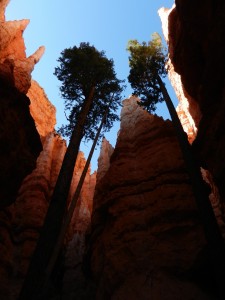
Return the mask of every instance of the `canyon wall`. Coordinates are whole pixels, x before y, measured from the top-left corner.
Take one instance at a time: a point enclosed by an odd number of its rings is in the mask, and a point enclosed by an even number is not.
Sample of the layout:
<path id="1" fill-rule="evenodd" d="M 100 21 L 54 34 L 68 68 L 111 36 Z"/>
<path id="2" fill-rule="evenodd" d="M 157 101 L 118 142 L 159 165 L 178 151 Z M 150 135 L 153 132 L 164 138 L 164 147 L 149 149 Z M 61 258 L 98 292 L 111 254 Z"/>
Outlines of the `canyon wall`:
<path id="1" fill-rule="evenodd" d="M 193 148 L 203 168 L 210 172 L 214 183 L 218 189 L 218 191 L 221 201 L 222 208 L 224 211 L 225 197 L 225 149 L 225 136 L 224 132 L 225 124 L 225 102 L 224 83 L 225 75 L 224 71 L 225 63 L 225 21 L 224 19 L 225 7 L 223 0 L 217 1 L 210 0 L 204 1 L 200 1 L 176 0 L 176 6 L 167 14 L 168 22 L 168 43 L 171 63 L 175 71 L 181 79 L 182 87 L 188 98 L 188 113 L 192 116 L 198 131 L 197 136 L 193 144 Z"/>
<path id="2" fill-rule="evenodd" d="M 32 56 L 26 57 L 23 33 L 30 20 L 12 21 L 6 21 L 4 15 L 5 9 L 9 1 L 0 1 L 0 15 L 1 19 L 0 26 L 0 79 L 1 89 L 0 93 L 1 101 L 1 159 L 0 163 L 1 177 L 1 207 L 8 206 L 0 211 L 0 298 L 4 300 L 13 300 L 17 298 L 29 265 L 30 259 L 36 244 L 40 231 L 63 159 L 66 149 L 66 143 L 55 131 L 54 127 L 56 123 L 55 108 L 48 99 L 44 91 L 35 81 L 31 80 L 31 73 L 35 65 L 41 57 L 44 51 L 44 47 L 40 47 Z M 78 247 L 84 239 L 86 229 L 90 222 L 92 207 L 92 201 L 96 178 L 96 174 L 91 174 L 89 169 L 65 240 L 68 250 L 65 256 L 67 261 L 71 259 L 74 247 Z M 82 152 L 80 152 L 75 167 L 68 200 L 69 205 L 86 161 Z M 63 273 L 71 275 L 71 265 L 67 263 Z M 75 267 L 77 262 L 73 260 Z"/>
<path id="3" fill-rule="evenodd" d="M 171 122 L 145 112 L 137 104 L 137 99 L 132 97 L 123 102 L 123 109 L 121 115 L 121 126 L 115 149 L 104 139 L 101 151 L 94 202 L 92 202 L 97 174 L 91 175 L 89 169 L 65 242 L 64 266 L 61 270 L 57 294 L 64 299 L 135 299 L 185 300 L 195 299 L 204 300 L 215 299 L 214 279 L 209 265 L 207 248 L 189 180 Z M 44 219 L 56 180 L 66 149 L 66 143 L 55 131 L 55 109 L 37 82 L 31 80 L 31 72 L 43 53 L 45 48 L 41 47 L 27 59 L 22 35 L 29 21 L 5 21 L 4 10 L 9 1 L 3 0 L 0 3 L 0 54 L 1 114 L 3 138 L 1 161 L 1 203 L 6 207 L 0 211 L 0 294 L 2 300 L 12 300 L 16 299 L 21 286 Z M 204 177 L 212 189 L 211 200 L 219 210 L 217 217 L 221 226 L 224 225 L 224 150 L 224 76 L 223 71 L 224 63 L 224 5 L 222 1 L 199 1 L 177 0 L 176 5 L 170 10 L 160 10 L 165 19 L 165 34 L 170 50 L 169 76 L 180 101 L 178 112 L 183 126 L 187 133 L 196 155 L 201 163 Z M 83 154 L 79 153 L 68 200 L 69 204 L 86 161 Z M 84 237 L 88 228 L 87 239 Z"/>
<path id="4" fill-rule="evenodd" d="M 175 6 L 175 4 L 171 9 L 165 8 L 161 8 L 158 12 L 162 22 L 162 26 L 164 37 L 168 45 L 169 51 L 168 59 L 167 63 L 168 75 L 169 79 L 177 97 L 178 101 L 179 101 L 178 106 L 176 109 L 182 125 L 184 130 L 187 134 L 190 143 L 192 143 L 196 137 L 198 125 L 201 118 L 201 113 L 198 104 L 194 100 L 188 93 L 183 85 L 180 75 L 175 71 L 171 58 L 173 54 L 173 48 L 171 44 L 171 37 L 170 39 L 171 32 L 169 32 L 169 17 Z"/>
<path id="5" fill-rule="evenodd" d="M 28 98 L 32 101 L 31 102 L 30 107 L 29 107 L 31 115 L 33 118 L 38 132 L 42 140 L 51 132 L 53 132 L 56 124 L 56 109 L 48 99 L 48 98 L 43 89 L 35 80 L 31 80 L 31 85 L 27 93 Z"/>
<path id="6" fill-rule="evenodd" d="M 24 177 L 28 174 L 35 168 L 36 160 L 42 148 L 41 142 L 34 123 L 29 111 L 29 107 L 30 101 L 26 94 L 30 86 L 31 72 L 43 53 L 44 48 L 40 47 L 34 54 L 27 58 L 26 55 L 24 41 L 22 35 L 29 21 L 28 20 L 14 21 L 5 21 L 4 12 L 9 1 L 2 0 L 0 4 L 0 83 L 1 87 L 0 94 L 1 102 L 0 111 L 1 145 L 0 168 L 0 207 L 2 208 L 9 205 L 15 201 L 15 197 Z"/>
<path id="7" fill-rule="evenodd" d="M 205 245 L 204 237 L 188 176 L 184 164 L 172 123 L 154 115 L 150 115 L 139 106 L 136 98 L 132 97 L 123 102 L 123 107 L 121 115 L 121 126 L 117 142 L 109 164 L 104 176 L 97 181 L 91 227 L 86 261 L 88 266 L 86 271 L 92 279 L 95 286 L 96 299 L 210 299 L 206 290 L 201 289 L 201 278 L 197 272 L 201 272 L 201 266 L 197 267 L 200 254 Z"/>
<path id="8" fill-rule="evenodd" d="M 35 169 L 24 179 L 14 202 L 6 209 L 1 211 L 1 224 L 0 233 L 2 241 L 1 245 L 0 272 L 1 281 L 0 286 L 0 292 L 3 298 L 1 299 L 16 299 L 26 274 L 30 259 L 36 244 L 39 234 L 41 228 L 62 162 L 66 149 L 66 142 L 53 130 L 55 122 L 55 109 L 49 101 L 37 83 L 32 82 L 31 88 L 35 85 L 35 94 L 30 89 L 28 93 L 31 101 L 31 113 L 34 118 L 36 126 L 40 134 L 43 145 L 43 150 L 40 154 L 37 160 Z M 96 174 L 90 174 L 90 169 L 89 167 L 83 186 L 65 241 L 68 248 L 66 255 L 66 266 L 63 272 L 65 273 L 65 286 L 73 278 L 74 270 L 77 264 L 76 260 L 72 260 L 73 252 L 84 240 L 86 229 L 90 222 L 92 207 L 92 201 L 96 178 Z M 86 161 L 82 152 L 79 152 L 77 162 L 75 167 L 68 200 L 69 205 L 77 185 Z M 42 121 L 47 118 L 48 123 Z M 81 254 L 77 259 L 81 260 Z M 42 95 L 42 97 L 37 97 L 37 95 Z M 73 265 L 68 262 L 73 261 Z M 32 95 L 35 95 L 34 99 Z"/>
<path id="9" fill-rule="evenodd" d="M 11 255 L 13 276 L 10 278 L 12 286 L 16 287 L 15 296 L 21 287 L 28 268 L 29 262 L 37 241 L 39 234 L 48 206 L 63 159 L 66 149 L 66 142 L 57 134 L 51 131 L 45 138 L 43 146 L 43 150 L 38 158 L 36 169 L 29 175 L 24 180 L 15 203 L 9 208 L 13 216 L 11 234 L 13 238 L 12 251 Z M 82 191 L 69 228 L 67 234 L 65 241 L 65 245 L 69 246 L 70 251 L 72 252 L 71 247 L 75 252 L 76 246 L 80 243 L 90 222 L 90 216 L 92 208 L 92 201 L 95 184 L 95 174 L 91 175 L 89 169 L 83 185 Z M 80 151 L 75 168 L 68 201 L 69 204 L 74 193 L 86 161 L 82 152 Z M 68 260 L 71 260 L 71 254 L 67 253 Z M 72 266 L 67 264 L 70 270 Z M 67 267 L 63 272 L 67 273 Z M 75 237 L 79 234 L 79 239 Z"/>
<path id="10" fill-rule="evenodd" d="M 14 87 L 6 83 L 0 77 L 0 83 L 1 87 L 0 94 L 1 103 L 0 110 L 0 129 L 1 133 L 0 140 L 1 144 L 0 157 L 0 209 L 8 206 L 15 201 L 18 190 L 23 180 L 35 167 L 37 158 L 42 148 L 41 141 L 32 118 L 29 111 L 29 105 L 30 101 L 27 96 L 20 92 Z"/>

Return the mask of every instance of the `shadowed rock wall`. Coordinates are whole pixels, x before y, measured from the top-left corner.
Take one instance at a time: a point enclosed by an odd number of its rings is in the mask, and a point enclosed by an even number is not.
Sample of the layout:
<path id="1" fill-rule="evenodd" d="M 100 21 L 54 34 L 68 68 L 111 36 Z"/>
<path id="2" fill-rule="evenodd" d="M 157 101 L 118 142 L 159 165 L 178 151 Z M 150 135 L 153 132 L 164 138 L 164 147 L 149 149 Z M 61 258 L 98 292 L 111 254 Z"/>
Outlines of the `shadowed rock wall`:
<path id="1" fill-rule="evenodd" d="M 176 5 L 169 16 L 169 48 L 171 61 L 175 70 L 181 77 L 182 84 L 185 90 L 192 99 L 189 103 L 189 112 L 195 120 L 197 117 L 198 134 L 193 146 L 200 162 L 203 168 L 207 170 L 212 174 L 213 180 L 217 187 L 221 198 L 222 204 L 224 207 L 225 199 L 225 134 L 224 130 L 225 126 L 225 95 L 224 88 L 225 72 L 225 21 L 224 17 L 225 11 L 225 6 L 224 1 L 220 0 L 216 1 L 211 0 L 203 1 L 176 0 Z M 199 113 L 196 117 L 196 105 L 199 109 Z"/>
<path id="2" fill-rule="evenodd" d="M 198 255 L 205 244 L 202 228 L 199 222 L 199 217 L 194 201 L 190 184 L 172 124 L 169 120 L 165 121 L 157 116 L 150 115 L 137 105 L 137 98 L 132 98 L 124 101 L 121 116 L 121 126 L 116 146 L 111 158 L 109 168 L 104 177 L 99 180 L 96 187 L 92 220 L 92 229 L 90 233 L 88 246 L 89 272 L 96 286 L 96 299 L 210 299 L 206 292 L 201 290 L 194 279 L 195 274 L 194 267 Z"/>
<path id="3" fill-rule="evenodd" d="M 0 156 L 0 208 L 2 208 L 9 205 L 15 201 L 18 190 L 25 176 L 31 172 L 36 167 L 36 160 L 42 148 L 41 141 L 32 118 L 29 111 L 29 106 L 30 102 L 28 97 L 13 87 L 6 84 L 0 78 L 0 83 L 1 87 L 0 92 L 0 98 L 1 102 L 0 111 L 0 141 L 1 145 Z"/>
<path id="4" fill-rule="evenodd" d="M 1 102 L 0 111 L 0 140 L 1 144 L 0 169 L 0 207 L 6 206 L 15 201 L 16 195 L 19 187 L 24 177 L 32 171 L 35 167 L 36 159 L 42 149 L 40 139 L 29 111 L 30 100 L 25 96 L 30 86 L 31 72 L 43 53 L 44 47 L 40 48 L 38 51 L 28 58 L 26 57 L 24 41 L 22 35 L 29 21 L 28 20 L 14 21 L 6 21 L 4 15 L 5 9 L 9 1 L 3 0 L 0 4 L 0 86 L 1 84 L 0 97 Z"/>

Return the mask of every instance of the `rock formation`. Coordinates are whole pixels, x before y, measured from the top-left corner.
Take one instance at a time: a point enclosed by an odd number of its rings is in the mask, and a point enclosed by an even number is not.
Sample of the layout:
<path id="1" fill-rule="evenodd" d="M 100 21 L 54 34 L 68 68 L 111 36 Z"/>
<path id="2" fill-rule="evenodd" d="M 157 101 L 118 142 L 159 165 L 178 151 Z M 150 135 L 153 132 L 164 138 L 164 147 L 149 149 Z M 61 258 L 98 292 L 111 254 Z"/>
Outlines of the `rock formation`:
<path id="1" fill-rule="evenodd" d="M 2 254 L 0 264 L 0 270 L 4 276 L 5 281 L 0 283 L 0 293 L 6 297 L 3 299 L 16 299 L 27 271 L 30 259 L 36 244 L 39 234 L 48 206 L 51 196 L 61 165 L 66 149 L 66 145 L 65 141 L 52 131 L 46 136 L 42 151 L 37 161 L 37 168 L 29 175 L 24 180 L 15 203 L 6 210 L 1 212 L 1 221 L 4 222 L 1 232 L 1 237 L 5 239 L 2 245 Z M 92 208 L 92 200 L 94 191 L 96 174 L 90 175 L 90 169 L 85 179 L 81 194 L 67 235 L 66 242 L 70 250 L 74 244 L 79 243 L 79 239 L 74 237 L 78 235 L 83 241 L 87 226 L 89 225 Z M 74 192 L 85 163 L 84 155 L 80 151 L 75 168 L 68 203 L 70 202 Z M 71 260 L 71 255 L 67 254 L 68 260 Z M 71 269 L 70 265 L 67 269 Z"/>
<path id="2" fill-rule="evenodd" d="M 44 91 L 39 85 L 36 81 L 32 80 L 31 82 L 31 86 L 28 91 L 27 95 L 31 101 L 30 108 L 30 112 L 34 120 L 36 127 L 41 138 L 46 137 L 49 133 L 54 131 L 54 128 L 56 124 L 56 109 L 48 99 L 47 96 Z"/>
<path id="3" fill-rule="evenodd" d="M 35 81 L 31 81 L 31 72 L 43 53 L 44 48 L 40 47 L 34 54 L 27 58 L 25 52 L 25 47 L 22 35 L 24 30 L 29 22 L 28 20 L 16 21 L 5 21 L 4 10 L 9 1 L 0 1 L 0 15 L 1 19 L 0 28 L 0 79 L 1 89 L 0 93 L 1 103 L 1 148 L 1 159 L 0 163 L 1 177 L 1 206 L 9 205 L 0 211 L 0 253 L 0 298 L 4 300 L 16 300 L 27 270 L 30 259 L 36 244 L 62 162 L 66 149 L 66 142 L 55 132 L 54 127 L 56 122 L 55 107 L 51 104 L 42 88 Z M 79 239 L 84 241 L 84 234 L 89 223 L 92 209 L 92 200 L 95 186 L 96 174 L 91 175 L 89 168 L 83 187 L 65 242 L 70 250 L 79 243 Z M 86 161 L 82 152 L 80 152 L 74 170 L 74 174 L 68 199 L 69 204 Z M 71 257 L 70 252 L 67 257 Z"/>
<path id="4" fill-rule="evenodd" d="M 196 139 L 193 145 L 196 154 L 204 169 L 203 174 L 204 180 L 208 183 L 212 190 L 210 198 L 212 204 L 223 234 L 225 235 L 224 227 L 225 223 L 224 196 L 224 174 L 223 170 L 224 152 L 222 149 L 224 141 L 224 135 L 218 134 L 221 130 L 223 123 L 224 107 L 223 102 L 225 101 L 223 95 L 217 95 L 218 90 L 223 88 L 221 84 L 223 76 L 220 71 L 215 75 L 222 78 L 218 82 L 218 86 L 215 80 L 208 86 L 210 76 L 208 68 L 209 64 L 213 67 L 211 61 L 215 53 L 210 50 L 213 45 L 212 35 L 216 32 L 218 26 L 217 21 L 222 19 L 221 18 L 219 9 L 216 4 L 214 11 L 208 2 L 203 11 L 201 5 L 196 5 L 195 13 L 192 15 L 189 9 L 189 4 L 185 1 L 180 1 L 169 10 L 164 8 L 159 10 L 159 14 L 161 18 L 164 35 L 169 47 L 169 77 L 179 100 L 177 111 L 185 131 L 188 133 L 190 142 Z M 216 102 L 210 106 L 207 102 L 209 95 L 212 91 L 207 92 L 210 88 L 214 89 Z M 199 25 L 196 31 L 192 29 L 194 22 Z M 203 18 L 207 10 L 207 18 L 201 23 Z M 218 43 L 225 44 L 223 37 Z M 222 34 L 218 28 L 216 41 L 218 38 L 218 34 Z M 204 78 L 208 78 L 206 83 L 203 86 Z M 202 24 L 209 23 L 204 29 Z M 199 129 L 201 129 L 197 136 L 196 134 Z M 218 20 L 215 19 L 218 14 Z"/>
<path id="5" fill-rule="evenodd" d="M 101 149 L 100 154 L 98 160 L 98 164 L 97 179 L 97 183 L 101 178 L 105 177 L 104 176 L 108 170 L 110 165 L 110 159 L 114 150 L 114 149 L 108 141 L 104 138 L 103 138 L 101 146 Z"/>
<path id="6" fill-rule="evenodd" d="M 92 228 L 89 239 L 89 250 L 87 255 L 89 262 L 89 271 L 96 286 L 96 299 L 210 299 L 205 291 L 201 290 L 195 281 L 196 271 L 194 266 L 198 255 L 205 244 L 203 234 L 189 181 L 172 124 L 169 120 L 165 121 L 157 116 L 150 115 L 137 105 L 137 98 L 131 98 L 123 102 L 120 133 L 111 159 L 109 168 L 104 177 L 99 180 L 96 188 L 92 220 Z"/>
<path id="7" fill-rule="evenodd" d="M 36 126 L 41 137 L 43 145 L 43 150 L 37 160 L 36 168 L 24 180 L 19 190 L 18 196 L 15 202 L 6 210 L 2 212 L 2 221 L 4 222 L 1 233 L 4 238 L 3 246 L 2 265 L 0 261 L 0 270 L 4 275 L 4 281 L 0 285 L 0 290 L 5 299 L 16 299 L 27 271 L 30 259 L 36 244 L 39 234 L 48 206 L 62 162 L 66 149 L 66 142 L 54 131 L 55 117 L 55 108 L 49 101 L 42 88 L 36 83 L 32 82 L 31 88 L 28 92 L 31 102 L 31 113 L 34 118 Z M 78 203 L 69 228 L 65 242 L 68 245 L 67 260 L 71 261 L 72 253 L 71 249 L 81 243 L 84 239 L 86 229 L 90 222 L 90 218 L 92 209 L 92 201 L 96 178 L 96 174 L 90 174 L 90 168 L 89 168 Z M 75 168 L 68 201 L 69 204 L 73 195 L 82 171 L 86 161 L 82 152 L 80 151 Z M 72 267 L 70 264 L 65 271 L 67 277 Z M 69 280 L 65 280 L 66 285 Z"/>
<path id="8" fill-rule="evenodd" d="M 9 1 L 3 0 L 0 4 L 0 78 L 1 92 L 0 90 L 1 106 L 0 112 L 1 120 L 1 141 L 0 180 L 1 184 L 0 189 L 0 207 L 6 206 L 15 201 L 16 195 L 19 187 L 24 177 L 32 171 L 35 167 L 36 159 L 42 149 L 40 139 L 29 111 L 29 100 L 26 95 L 30 85 L 31 72 L 35 64 L 41 56 L 44 48 L 40 48 L 35 54 L 28 58 L 26 58 L 24 41 L 22 35 L 24 30 L 28 24 L 28 20 L 16 21 L 5 21 L 4 11 Z"/>
<path id="9" fill-rule="evenodd" d="M 193 142 L 196 136 L 197 132 L 197 127 L 199 123 L 201 116 L 198 105 L 194 101 L 190 95 L 187 92 L 182 84 L 180 75 L 176 72 L 170 58 L 172 55 L 173 48 L 170 44 L 170 32 L 168 32 L 168 17 L 174 8 L 174 5 L 171 9 L 161 8 L 158 12 L 162 22 L 162 26 L 165 39 L 168 44 L 170 50 L 169 52 L 169 56 L 167 64 L 168 72 L 168 76 L 173 87 L 179 102 L 177 109 L 177 112 L 184 130 L 187 134 L 191 144 Z M 190 106 L 192 109 L 192 115 L 190 112 Z"/>
<path id="10" fill-rule="evenodd" d="M 0 38 L 1 42 L 0 51 L 0 77 L 4 78 L 9 84 L 16 87 L 22 93 L 26 94 L 30 86 L 31 80 L 31 73 L 33 70 L 34 66 L 40 59 L 44 52 L 44 46 L 40 47 L 35 53 L 27 58 L 26 56 L 25 49 L 24 41 L 22 36 L 24 31 L 29 23 L 29 20 L 22 20 L 18 21 L 6 21 L 0 23 Z"/>
<path id="11" fill-rule="evenodd" d="M 14 263 L 12 267 L 14 275 L 12 279 L 20 288 L 26 274 L 30 259 L 36 244 L 39 234 L 48 206 L 62 162 L 66 149 L 66 145 L 65 141 L 52 131 L 46 136 L 42 151 L 37 161 L 37 167 L 31 174 L 26 177 L 20 189 L 18 197 L 15 203 L 11 208 L 13 215 L 13 238 L 16 243 L 13 248 L 12 256 Z M 95 174 L 90 176 L 90 169 L 85 180 L 78 204 L 76 209 L 67 236 L 66 245 L 73 239 L 73 235 L 79 232 L 83 236 L 90 221 L 90 216 L 92 208 L 93 189 L 95 185 Z M 75 169 L 68 202 L 69 203 L 74 192 L 83 168 L 85 161 L 82 151 L 80 152 L 77 161 Z"/>
<path id="12" fill-rule="evenodd" d="M 169 14 L 168 18 L 169 46 L 170 58 L 175 71 L 180 75 L 183 88 L 191 98 L 189 102 L 189 112 L 198 128 L 198 134 L 193 146 L 198 157 L 204 169 L 208 170 L 211 174 L 214 182 L 218 189 L 223 207 L 225 202 L 225 151 L 225 136 L 223 130 L 225 126 L 225 109 L 224 76 L 225 59 L 224 54 L 225 46 L 224 17 L 225 7 L 223 1 L 199 1 L 177 0 L 176 5 Z"/>
<path id="13" fill-rule="evenodd" d="M 1 0 L 0 3 L 0 22 L 4 22 L 5 20 L 5 10 L 9 2 L 9 0 Z"/>
<path id="14" fill-rule="evenodd" d="M 87 244 L 85 240 L 85 233 L 90 224 L 96 178 L 96 174 L 91 175 L 89 170 L 71 223 L 65 239 L 65 263 L 63 272 L 64 278 L 60 280 L 60 295 L 65 299 L 154 299 L 167 300 L 214 299 L 214 286 L 212 273 L 208 261 L 206 244 L 192 192 L 173 127 L 170 121 L 148 114 L 139 107 L 135 98 L 124 100 L 121 116 L 121 127 L 115 149 L 105 140 L 103 141 L 99 163 L 91 226 L 88 231 Z M 22 283 L 45 216 L 58 173 L 66 150 L 66 142 L 54 131 L 55 121 L 55 110 L 39 84 L 31 80 L 31 72 L 43 53 L 45 48 L 41 47 L 27 59 L 22 35 L 29 21 L 5 21 L 4 10 L 9 1 L 3 0 L 0 3 L 0 47 L 1 121 L 1 131 L 3 139 L 1 157 L 1 205 L 8 206 L 0 211 L 0 294 L 2 300 L 12 300 L 16 299 Z M 176 0 L 176 5 L 170 10 L 161 9 L 160 14 L 164 20 L 164 32 L 170 50 L 169 76 L 180 101 L 178 113 L 198 159 L 201 163 L 203 176 L 212 189 L 211 198 L 219 223 L 223 228 L 225 190 L 224 183 L 225 175 L 224 156 L 225 152 L 224 117 L 225 110 L 224 79 L 223 71 L 225 62 L 224 54 L 225 42 L 223 13 L 225 8 L 222 1 L 200 1 Z M 69 205 L 85 163 L 84 155 L 80 153 L 76 164 L 68 202 Z M 86 255 L 83 261 L 83 255 L 86 250 Z"/>
<path id="15" fill-rule="evenodd" d="M 0 170 L 0 208 L 2 208 L 9 205 L 15 201 L 18 190 L 25 176 L 31 172 L 35 167 L 36 163 L 36 159 L 42 149 L 40 138 L 35 127 L 35 125 L 29 111 L 29 100 L 26 95 L 22 94 L 15 88 L 5 83 L 0 79 L 1 90 L 0 91 L 1 106 L 0 111 L 0 117 L 1 121 L 0 127 L 1 134 L 0 139 L 1 143 Z"/>

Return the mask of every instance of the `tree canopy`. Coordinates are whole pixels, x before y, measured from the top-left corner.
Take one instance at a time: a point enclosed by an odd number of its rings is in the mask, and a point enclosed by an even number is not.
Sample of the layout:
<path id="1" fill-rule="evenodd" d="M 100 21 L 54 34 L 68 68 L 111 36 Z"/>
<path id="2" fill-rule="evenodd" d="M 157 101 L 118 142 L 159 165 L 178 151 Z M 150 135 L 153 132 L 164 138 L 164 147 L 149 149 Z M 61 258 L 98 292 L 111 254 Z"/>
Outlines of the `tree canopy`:
<path id="1" fill-rule="evenodd" d="M 83 134 L 84 140 L 94 139 L 95 133 L 107 107 L 109 104 L 109 109 L 107 119 L 103 129 L 105 131 L 109 131 L 113 124 L 113 122 L 119 119 L 116 112 L 121 103 L 121 93 L 124 88 L 123 83 L 124 81 L 117 79 L 114 69 L 114 64 L 113 60 L 106 57 L 104 51 L 99 51 L 88 43 L 82 42 L 79 47 L 76 46 L 63 50 L 58 60 L 59 66 L 55 68 L 54 74 L 57 76 L 58 80 L 62 82 L 60 89 L 61 94 L 65 101 L 65 110 L 69 124 L 62 126 L 59 130 L 60 133 L 65 136 L 70 137 L 73 129 L 76 124 L 81 108 L 88 97 L 92 88 L 94 88 L 94 94 L 92 104 L 85 123 Z"/>
<path id="2" fill-rule="evenodd" d="M 154 112 L 156 108 L 156 104 L 164 100 L 161 88 L 158 81 L 157 76 L 165 77 L 167 73 L 165 68 L 166 60 L 166 53 L 165 49 L 162 45 L 161 37 L 155 32 L 152 36 L 152 40 L 147 43 L 145 42 L 140 43 L 136 40 L 130 40 L 128 43 L 127 49 L 130 53 L 129 60 L 130 72 L 128 78 L 130 84 L 134 91 L 134 95 L 138 96 L 141 100 L 140 104 L 146 108 L 150 112 Z"/>

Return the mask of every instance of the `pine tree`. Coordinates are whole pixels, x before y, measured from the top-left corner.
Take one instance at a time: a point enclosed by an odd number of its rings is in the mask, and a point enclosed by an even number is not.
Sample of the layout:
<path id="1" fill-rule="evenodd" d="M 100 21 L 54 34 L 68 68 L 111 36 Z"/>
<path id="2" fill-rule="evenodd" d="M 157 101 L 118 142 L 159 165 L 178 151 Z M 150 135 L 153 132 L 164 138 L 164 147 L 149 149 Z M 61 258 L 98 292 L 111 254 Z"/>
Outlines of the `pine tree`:
<path id="1" fill-rule="evenodd" d="M 106 58 L 104 52 L 99 52 L 94 46 L 90 46 L 89 43 L 81 43 L 79 47 L 75 47 L 63 50 L 59 59 L 60 66 L 55 69 L 55 74 L 62 83 L 60 90 L 62 95 L 66 102 L 66 108 L 69 112 L 68 120 L 69 124 L 62 127 L 61 132 L 70 137 L 70 141 L 61 168 L 53 193 L 37 245 L 32 258 L 24 284 L 19 297 L 20 300 L 32 300 L 43 299 L 43 291 L 47 268 L 58 239 L 67 207 L 67 199 L 73 174 L 73 172 L 82 138 L 89 139 L 94 139 L 98 126 L 107 109 L 108 111 L 107 117 L 104 129 L 109 130 L 112 126 L 114 121 L 118 119 L 116 112 L 121 100 L 121 93 L 123 89 L 122 82 L 116 78 L 113 61 Z"/>
<path id="2" fill-rule="evenodd" d="M 104 131 L 109 131 L 112 126 L 114 121 L 118 121 L 117 109 L 121 104 L 121 93 L 124 87 L 123 85 L 123 81 L 117 79 L 114 69 L 114 64 L 113 60 L 106 57 L 104 51 L 99 52 L 96 48 L 88 43 L 81 43 L 79 47 L 76 46 L 63 50 L 59 59 L 58 60 L 59 64 L 54 73 L 62 83 L 60 89 L 60 91 L 65 103 L 65 112 L 68 114 L 67 119 L 69 123 L 60 127 L 59 129 L 59 133 L 66 137 L 70 137 L 74 128 L 77 123 L 81 108 L 88 97 L 92 88 L 94 88 L 93 98 L 91 100 L 91 106 L 87 115 L 84 127 L 83 135 L 85 140 L 93 140 L 97 131 L 98 125 L 100 123 L 105 111 L 109 104 L 109 109 L 107 119 L 104 127 Z"/>
<path id="3" fill-rule="evenodd" d="M 127 49 L 130 53 L 129 60 L 130 72 L 128 78 L 135 95 L 139 97 L 141 101 L 140 103 L 146 110 L 150 112 L 154 112 L 156 108 L 157 103 L 164 101 L 164 97 L 158 80 L 158 76 L 166 77 L 167 71 L 165 67 L 166 61 L 166 53 L 165 49 L 162 45 L 160 36 L 156 33 L 153 34 L 153 39 L 147 43 L 145 41 L 141 44 L 136 40 L 129 40 Z"/>

